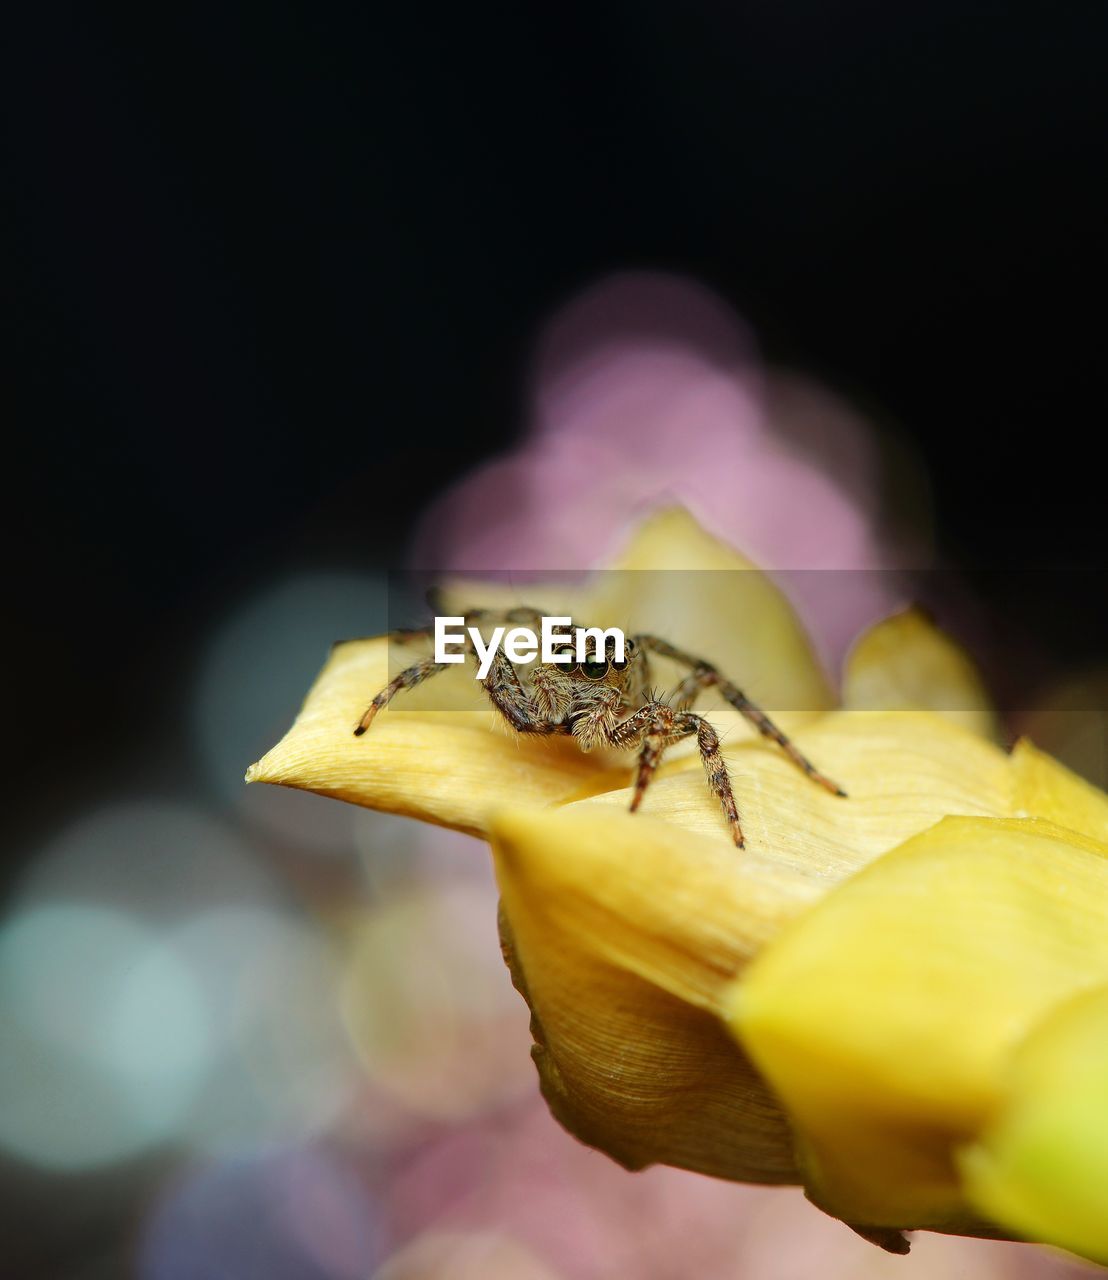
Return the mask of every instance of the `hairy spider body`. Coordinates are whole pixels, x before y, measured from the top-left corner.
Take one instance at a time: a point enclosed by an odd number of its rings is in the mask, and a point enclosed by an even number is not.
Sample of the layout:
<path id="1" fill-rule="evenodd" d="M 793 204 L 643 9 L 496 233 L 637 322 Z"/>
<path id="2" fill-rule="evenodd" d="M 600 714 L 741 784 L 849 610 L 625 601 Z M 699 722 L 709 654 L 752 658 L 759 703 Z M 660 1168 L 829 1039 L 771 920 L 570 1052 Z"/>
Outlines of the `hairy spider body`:
<path id="1" fill-rule="evenodd" d="M 712 665 L 651 634 L 636 634 L 626 639 L 624 661 L 617 663 L 610 643 L 604 661 L 558 664 L 535 662 L 525 681 L 502 650 L 497 650 L 483 688 L 496 709 L 516 732 L 527 735 L 569 735 L 585 753 L 597 746 L 639 751 L 630 811 L 637 811 L 667 746 L 695 735 L 710 789 L 719 800 L 736 846 L 743 848 L 744 838 L 730 778 L 712 723 L 690 708 L 700 693 L 713 687 L 763 735 L 776 743 L 799 769 L 820 786 L 838 797 L 847 793 L 814 767 L 770 718 Z M 402 670 L 375 697 L 354 729 L 355 736 L 365 733 L 379 710 L 397 694 L 448 668 L 429 657 Z M 689 669 L 668 699 L 659 698 L 649 687 L 649 654 L 661 656 Z M 479 627 L 494 622 L 531 623 L 541 618 L 539 610 L 519 607 L 499 616 L 483 609 L 468 612 L 465 623 Z M 430 636 L 429 632 L 394 633 L 397 639 Z M 475 662 L 478 656 L 471 640 L 467 648 Z"/>

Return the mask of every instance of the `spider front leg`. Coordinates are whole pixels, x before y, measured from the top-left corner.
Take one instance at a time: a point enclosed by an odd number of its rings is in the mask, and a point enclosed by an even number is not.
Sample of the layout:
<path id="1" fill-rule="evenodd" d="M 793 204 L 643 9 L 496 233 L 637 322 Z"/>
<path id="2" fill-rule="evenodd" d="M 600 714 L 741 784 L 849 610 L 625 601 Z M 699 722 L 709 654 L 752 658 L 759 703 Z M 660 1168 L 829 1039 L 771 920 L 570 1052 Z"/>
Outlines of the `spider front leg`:
<path id="1" fill-rule="evenodd" d="M 482 686 L 493 705 L 515 730 L 522 734 L 550 735 L 568 732 L 567 727 L 546 718 L 524 689 L 514 668 L 503 652 L 497 650 L 489 674 Z M 356 737 L 367 731 L 379 710 L 388 704 L 398 691 L 413 687 L 452 664 L 444 664 L 428 658 L 402 671 L 377 694 L 353 730 Z M 478 656 L 471 642 L 469 650 L 471 656 L 476 663 Z"/>
<path id="2" fill-rule="evenodd" d="M 448 664 L 438 663 L 432 658 L 427 658 L 401 671 L 376 695 L 354 728 L 354 736 L 360 736 L 367 731 L 379 710 L 390 702 L 394 695 L 402 689 L 412 688 L 431 676 L 445 669 Z"/>
<path id="3" fill-rule="evenodd" d="M 736 846 L 743 849 L 745 843 L 731 782 L 721 750 L 718 736 L 710 723 L 700 715 L 686 710 L 675 710 L 666 703 L 654 701 L 645 705 L 615 729 L 612 735 L 613 745 L 627 747 L 640 740 L 641 746 L 630 810 L 636 812 L 656 771 L 665 748 L 680 740 L 695 734 L 709 787 L 719 800 Z"/>
<path id="4" fill-rule="evenodd" d="M 388 704 L 398 691 L 414 687 L 426 679 L 446 669 L 450 664 L 440 663 L 429 657 L 402 670 L 377 694 L 354 728 L 354 736 L 361 736 L 368 730 L 379 710 Z M 400 629 L 390 632 L 388 638 L 390 643 L 406 644 L 419 639 L 431 639 L 435 633 L 431 628 Z M 488 611 L 476 610 L 469 613 L 465 619 L 466 624 L 483 619 Z M 475 657 L 475 651 L 470 640 L 469 653 Z"/>
<path id="5" fill-rule="evenodd" d="M 550 719 L 536 703 L 524 687 L 513 665 L 503 652 L 497 649 L 490 671 L 484 683 L 485 691 L 495 707 L 516 731 L 522 734 L 550 735 L 568 733 L 568 726 Z"/>
<path id="6" fill-rule="evenodd" d="M 835 796 L 846 798 L 845 790 L 815 767 L 765 712 L 752 701 L 736 686 L 725 678 L 710 664 L 678 649 L 653 635 L 635 636 L 636 642 L 646 648 L 692 668 L 690 672 L 675 689 L 672 700 L 680 707 L 688 707 L 699 693 L 708 688 L 717 687 L 721 696 L 764 736 L 777 744 L 791 761 L 813 781 Z"/>
<path id="7" fill-rule="evenodd" d="M 379 710 L 386 705 L 399 690 L 413 687 L 429 677 L 445 669 L 447 664 L 436 663 L 433 658 L 427 658 L 404 669 L 377 694 L 354 728 L 354 736 L 361 736 L 367 731 Z M 401 628 L 389 633 L 388 640 L 392 643 L 403 645 L 419 640 L 429 640 L 435 635 L 432 628 Z"/>

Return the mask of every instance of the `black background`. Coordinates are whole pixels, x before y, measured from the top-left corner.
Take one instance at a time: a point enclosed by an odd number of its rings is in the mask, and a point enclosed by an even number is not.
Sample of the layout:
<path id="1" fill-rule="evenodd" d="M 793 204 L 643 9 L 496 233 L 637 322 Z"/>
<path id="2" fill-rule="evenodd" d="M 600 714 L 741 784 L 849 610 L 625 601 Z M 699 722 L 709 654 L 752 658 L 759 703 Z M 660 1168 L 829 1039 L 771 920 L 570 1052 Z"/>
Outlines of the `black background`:
<path id="1" fill-rule="evenodd" d="M 148 742 L 165 740 L 209 622 L 272 565 L 380 566 L 397 562 L 418 512 L 446 485 L 517 435 L 530 343 L 550 310 L 613 268 L 665 268 L 699 276 L 750 320 L 770 358 L 814 373 L 904 436 L 929 467 L 941 554 L 978 584 L 994 614 L 1066 669 L 1104 654 L 1105 593 L 1090 588 L 1103 562 L 1103 328 L 1108 9 L 1104 4 L 861 3 L 839 0 L 636 4 L 471 6 L 25 6 L 6 43 L 5 304 L 5 719 L 9 726 L 7 875 L 26 854 L 24 835 L 96 798 L 107 769 L 143 780 Z M 113 1200 L 110 1177 L 57 1217 L 49 1179 L 22 1172 L 23 1235 L 52 1232 L 82 1257 L 135 1220 L 129 1207 L 101 1212 L 97 1196 Z M 194 767 L 184 751 L 158 756 L 164 788 Z M 1026 569 L 1089 569 L 1079 580 Z"/>
<path id="2" fill-rule="evenodd" d="M 1102 552 L 1103 309 L 1107 16 L 1104 4 L 980 4 L 767 0 L 740 4 L 449 7 L 27 6 L 6 43 L 8 319 L 6 665 L 8 716 L 24 726 L 8 777 L 24 781 L 29 806 L 49 804 L 54 764 L 71 767 L 141 732 L 203 620 L 269 560 L 359 565 L 396 560 L 415 515 L 443 485 L 516 435 L 529 345 L 549 309 L 614 267 L 666 267 L 698 275 L 750 318 L 769 356 L 817 374 L 909 439 L 931 469 L 939 543 L 948 562 L 966 568 L 1101 564 Z M 1066 663 L 1102 652 L 1102 603 L 1088 592 L 1029 599 L 1015 578 L 985 590 Z"/>

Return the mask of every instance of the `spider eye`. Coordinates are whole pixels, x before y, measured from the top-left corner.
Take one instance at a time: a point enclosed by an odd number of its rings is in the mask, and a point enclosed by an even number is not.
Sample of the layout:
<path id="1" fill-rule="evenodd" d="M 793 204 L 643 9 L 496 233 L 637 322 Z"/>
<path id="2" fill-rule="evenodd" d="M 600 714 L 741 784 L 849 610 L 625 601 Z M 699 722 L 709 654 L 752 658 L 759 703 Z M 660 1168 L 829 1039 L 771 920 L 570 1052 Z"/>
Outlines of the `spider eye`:
<path id="1" fill-rule="evenodd" d="M 582 674 L 588 679 L 595 681 L 602 679 L 607 674 L 608 668 L 608 662 L 587 661 L 581 665 Z"/>
<path id="2" fill-rule="evenodd" d="M 557 669 L 566 674 L 573 674 L 577 669 L 577 664 L 573 659 L 574 650 L 572 646 L 564 646 L 554 651 L 557 656 L 569 656 L 570 660 L 567 662 L 559 662 L 555 664 Z"/>
<path id="3" fill-rule="evenodd" d="M 617 661 L 613 658 L 610 664 L 612 669 L 618 672 L 625 670 L 630 664 L 633 658 L 635 645 L 632 640 L 628 638 L 623 642 L 624 656 L 623 661 Z"/>

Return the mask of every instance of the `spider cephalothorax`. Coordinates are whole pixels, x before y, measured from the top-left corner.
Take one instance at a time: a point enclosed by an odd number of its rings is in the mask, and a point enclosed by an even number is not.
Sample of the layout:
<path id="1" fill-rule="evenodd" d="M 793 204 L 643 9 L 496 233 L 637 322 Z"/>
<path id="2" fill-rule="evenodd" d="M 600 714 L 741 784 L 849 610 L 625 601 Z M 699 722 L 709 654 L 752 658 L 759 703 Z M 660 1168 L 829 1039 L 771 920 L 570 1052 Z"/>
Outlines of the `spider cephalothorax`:
<path id="1" fill-rule="evenodd" d="M 819 785 L 839 797 L 847 794 L 812 765 L 768 716 L 710 663 L 690 655 L 649 633 L 626 638 L 623 661 L 615 661 L 614 641 L 608 640 L 603 662 L 596 653 L 591 661 L 534 664 L 523 677 L 502 650 L 497 649 L 483 687 L 495 707 L 518 733 L 530 735 L 570 735 L 584 752 L 600 744 L 619 750 L 638 749 L 639 755 L 630 810 L 637 811 L 666 747 L 695 734 L 710 789 L 719 799 L 736 845 L 743 848 L 744 839 L 730 780 L 716 732 L 708 720 L 690 709 L 699 693 L 712 687 Z M 376 695 L 353 731 L 359 736 L 368 729 L 376 714 L 399 690 L 412 687 L 448 666 L 429 657 L 405 669 Z M 666 700 L 648 689 L 650 653 L 670 659 L 689 670 Z M 501 616 L 508 623 L 530 623 L 543 616 L 536 610 L 519 607 Z M 482 626 L 498 620 L 487 610 L 474 610 L 465 616 L 466 624 Z M 409 631 L 403 638 L 430 633 Z M 477 657 L 471 642 L 469 652 Z"/>

